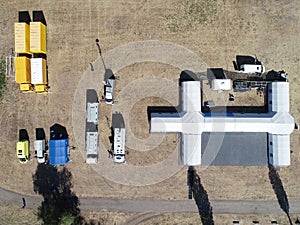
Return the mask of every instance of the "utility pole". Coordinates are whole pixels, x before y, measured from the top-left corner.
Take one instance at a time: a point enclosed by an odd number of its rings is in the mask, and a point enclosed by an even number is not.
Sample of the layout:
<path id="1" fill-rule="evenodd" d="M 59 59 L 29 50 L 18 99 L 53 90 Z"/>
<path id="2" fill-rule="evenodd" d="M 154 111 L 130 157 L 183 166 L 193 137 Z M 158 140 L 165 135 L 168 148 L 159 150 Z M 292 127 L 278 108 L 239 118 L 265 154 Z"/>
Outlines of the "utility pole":
<path id="1" fill-rule="evenodd" d="M 98 48 L 99 54 L 101 58 L 104 68 L 106 71 L 106 66 L 104 62 L 104 60 L 102 56 L 102 53 L 101 48 L 99 43 L 99 39 L 97 37 L 96 42 L 96 44 Z"/>

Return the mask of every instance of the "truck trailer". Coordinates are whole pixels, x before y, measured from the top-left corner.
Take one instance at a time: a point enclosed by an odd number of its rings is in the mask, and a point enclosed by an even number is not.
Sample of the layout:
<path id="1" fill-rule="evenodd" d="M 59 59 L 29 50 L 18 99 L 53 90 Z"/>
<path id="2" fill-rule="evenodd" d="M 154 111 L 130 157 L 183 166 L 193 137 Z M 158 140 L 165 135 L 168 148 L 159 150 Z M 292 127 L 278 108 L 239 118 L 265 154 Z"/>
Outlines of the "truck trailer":
<path id="1" fill-rule="evenodd" d="M 96 164 L 98 160 L 98 133 L 97 126 L 93 123 L 86 123 L 86 140 L 85 138 L 86 144 L 86 163 L 89 164 Z"/>
<path id="2" fill-rule="evenodd" d="M 35 92 L 40 93 L 47 93 L 48 91 L 48 82 L 46 64 L 46 60 L 42 58 L 32 58 L 31 61 L 31 83 L 32 85 L 33 83 Z"/>
<path id="3" fill-rule="evenodd" d="M 20 56 L 22 57 L 15 57 L 15 80 L 20 86 L 20 90 L 22 91 L 31 92 L 33 91 L 33 87 L 31 83 L 31 67 L 30 58 L 29 58 L 25 56 Z"/>

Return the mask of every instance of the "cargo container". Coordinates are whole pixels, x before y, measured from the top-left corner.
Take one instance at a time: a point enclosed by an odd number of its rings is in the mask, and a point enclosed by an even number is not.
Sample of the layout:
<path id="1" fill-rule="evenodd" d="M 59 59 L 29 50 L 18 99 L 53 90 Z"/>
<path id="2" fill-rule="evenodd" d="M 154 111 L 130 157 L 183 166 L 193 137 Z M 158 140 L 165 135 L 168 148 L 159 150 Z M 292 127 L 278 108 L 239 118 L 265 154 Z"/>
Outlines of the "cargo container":
<path id="1" fill-rule="evenodd" d="M 33 53 L 41 53 L 46 54 L 46 27 L 43 23 L 39 22 L 30 22 L 30 51 Z"/>
<path id="2" fill-rule="evenodd" d="M 98 133 L 97 126 L 93 123 L 86 123 L 86 140 L 85 138 L 86 144 L 86 163 L 89 164 L 96 164 L 98 160 Z"/>
<path id="3" fill-rule="evenodd" d="M 48 88 L 48 83 L 46 65 L 46 60 L 42 58 L 32 58 L 31 61 L 31 84 L 35 85 L 34 86 L 35 92 L 39 93 L 43 93 L 47 92 Z"/>
<path id="4" fill-rule="evenodd" d="M 15 60 L 15 68 L 16 78 L 15 76 L 16 83 L 20 84 L 20 90 L 23 91 L 33 91 L 33 88 L 31 82 L 31 69 L 30 58 L 23 56 L 21 57 L 16 57 Z"/>
<path id="5" fill-rule="evenodd" d="M 28 23 L 18 22 L 14 24 L 15 38 L 15 52 L 18 53 L 27 54 L 31 54 L 30 49 L 30 29 Z"/>

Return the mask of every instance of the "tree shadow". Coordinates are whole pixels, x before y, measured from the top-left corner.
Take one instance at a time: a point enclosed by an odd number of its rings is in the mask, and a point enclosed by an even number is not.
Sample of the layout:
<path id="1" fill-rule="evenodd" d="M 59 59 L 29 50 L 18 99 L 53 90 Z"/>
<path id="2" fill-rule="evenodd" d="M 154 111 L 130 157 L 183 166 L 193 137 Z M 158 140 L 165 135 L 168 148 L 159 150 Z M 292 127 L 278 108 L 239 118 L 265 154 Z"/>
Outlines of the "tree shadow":
<path id="1" fill-rule="evenodd" d="M 279 204 L 281 209 L 285 212 L 288 217 L 289 221 L 291 225 L 293 224 L 290 217 L 289 212 L 289 202 L 281 180 L 279 175 L 274 166 L 270 165 L 269 166 L 269 176 L 270 182 L 275 193 Z"/>
<path id="2" fill-rule="evenodd" d="M 203 225 L 214 225 L 213 214 L 211 205 L 209 200 L 208 195 L 202 184 L 199 176 L 196 172 L 193 167 L 189 167 L 189 174 L 193 176 L 193 178 L 189 180 L 192 181 L 192 189 L 194 199 L 198 208 L 199 213 L 201 221 Z"/>
<path id="3" fill-rule="evenodd" d="M 72 182 L 72 176 L 69 170 L 64 167 L 60 170 L 53 166 L 48 164 L 39 164 L 35 173 L 33 176 L 34 192 L 42 195 L 44 199 L 41 205 L 38 209 L 38 217 L 42 220 L 44 224 L 75 224 L 82 224 L 83 219 L 80 215 L 79 203 L 79 199 L 71 189 L 73 187 Z"/>

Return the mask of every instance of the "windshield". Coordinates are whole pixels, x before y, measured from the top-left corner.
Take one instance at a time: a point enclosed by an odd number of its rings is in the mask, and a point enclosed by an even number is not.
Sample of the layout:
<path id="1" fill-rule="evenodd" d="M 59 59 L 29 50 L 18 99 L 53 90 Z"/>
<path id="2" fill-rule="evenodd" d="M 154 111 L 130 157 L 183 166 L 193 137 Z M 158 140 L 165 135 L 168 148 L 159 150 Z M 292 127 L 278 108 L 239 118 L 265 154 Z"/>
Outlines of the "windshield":
<path id="1" fill-rule="evenodd" d="M 22 162 L 26 162 L 26 160 L 27 159 L 23 158 L 18 159 Z"/>
<path id="2" fill-rule="evenodd" d="M 107 101 L 105 102 L 112 102 L 114 100 L 110 99 L 106 99 L 108 98 L 104 99 Z"/>

